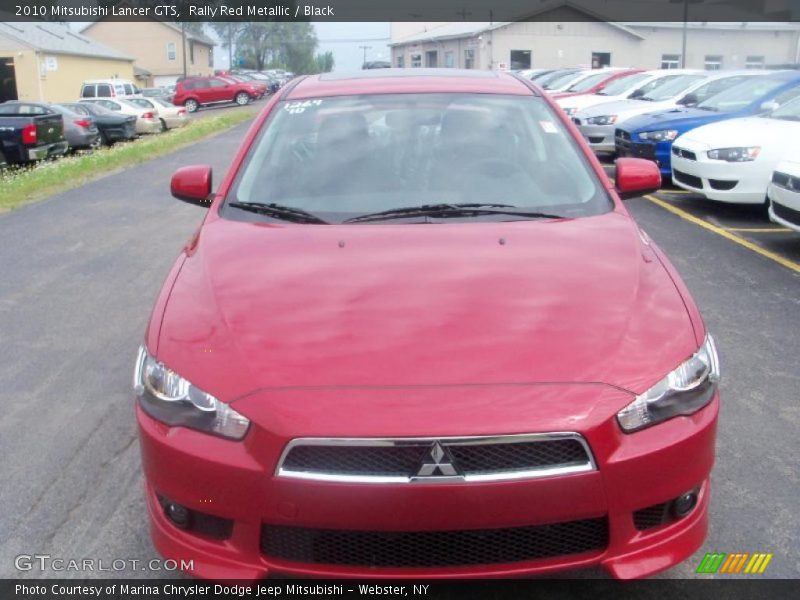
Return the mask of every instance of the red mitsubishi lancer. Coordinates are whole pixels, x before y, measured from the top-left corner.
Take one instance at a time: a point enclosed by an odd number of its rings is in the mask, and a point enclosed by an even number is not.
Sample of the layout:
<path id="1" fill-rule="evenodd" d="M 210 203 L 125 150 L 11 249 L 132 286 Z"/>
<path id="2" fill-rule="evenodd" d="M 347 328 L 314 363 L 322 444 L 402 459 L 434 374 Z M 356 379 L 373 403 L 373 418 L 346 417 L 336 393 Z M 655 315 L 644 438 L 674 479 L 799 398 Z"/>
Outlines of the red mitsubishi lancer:
<path id="1" fill-rule="evenodd" d="M 596 566 L 619 578 L 643 577 L 671 567 L 697 550 L 706 534 L 719 398 L 717 352 L 694 302 L 668 259 L 630 217 L 621 199 L 659 188 L 659 167 L 642 159 L 619 159 L 613 185 L 568 119 L 533 83 L 507 73 L 451 70 L 389 69 L 298 78 L 273 97 L 251 128 L 215 195 L 209 166 L 185 166 L 172 177 L 172 195 L 207 208 L 204 223 L 176 261 L 156 302 L 135 367 L 136 407 L 153 541 L 164 557 L 193 560 L 193 575 L 205 578 L 260 578 L 272 575 L 339 577 L 509 577 Z"/>

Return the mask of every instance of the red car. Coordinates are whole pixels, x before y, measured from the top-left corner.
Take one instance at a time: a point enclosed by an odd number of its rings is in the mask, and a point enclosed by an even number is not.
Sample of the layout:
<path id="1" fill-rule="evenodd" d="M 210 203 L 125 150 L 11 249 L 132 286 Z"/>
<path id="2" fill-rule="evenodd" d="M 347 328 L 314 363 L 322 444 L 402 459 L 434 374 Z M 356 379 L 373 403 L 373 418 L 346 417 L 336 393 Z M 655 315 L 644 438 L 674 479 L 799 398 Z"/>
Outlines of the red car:
<path id="1" fill-rule="evenodd" d="M 262 95 L 260 90 L 249 83 L 236 81 L 223 77 L 192 77 L 178 81 L 172 102 L 176 105 L 184 106 L 188 112 L 195 112 L 203 105 L 234 102 L 240 105 L 245 105 L 258 98 Z"/>
<path id="2" fill-rule="evenodd" d="M 208 209 L 204 222 L 177 259 L 155 304 L 135 369 L 136 407 L 152 535 L 156 548 L 168 558 L 193 560 L 193 576 L 224 579 L 290 575 L 330 577 L 456 577 L 519 576 L 599 565 L 616 578 L 644 577 L 668 568 L 696 552 L 706 534 L 719 399 L 717 351 L 694 302 L 668 259 L 630 217 L 621 199 L 655 189 L 661 184 L 657 165 L 637 158 L 618 159 L 615 188 L 565 114 L 529 81 L 501 72 L 388 69 L 298 78 L 272 98 L 252 127 L 214 196 L 210 166 L 185 166 L 172 176 L 172 195 Z"/>
<path id="3" fill-rule="evenodd" d="M 555 99 L 585 94 L 593 94 L 604 89 L 607 85 L 616 80 L 643 71 L 643 69 L 615 69 L 613 70 L 600 70 L 596 73 L 580 81 L 563 92 L 556 93 L 550 95 Z"/>

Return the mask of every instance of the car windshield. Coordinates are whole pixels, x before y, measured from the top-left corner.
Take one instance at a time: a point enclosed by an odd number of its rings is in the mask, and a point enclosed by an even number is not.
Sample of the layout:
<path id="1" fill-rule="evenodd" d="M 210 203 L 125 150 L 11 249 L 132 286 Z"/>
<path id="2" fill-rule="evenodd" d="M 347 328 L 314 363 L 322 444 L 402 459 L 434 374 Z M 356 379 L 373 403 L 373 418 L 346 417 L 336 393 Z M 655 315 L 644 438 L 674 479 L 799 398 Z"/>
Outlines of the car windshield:
<path id="1" fill-rule="evenodd" d="M 605 95 L 609 96 L 622 94 L 629 90 L 633 90 L 638 84 L 651 76 L 644 73 L 637 73 L 622 77 L 610 83 L 603 89 L 596 93 L 599 95 Z"/>
<path id="2" fill-rule="evenodd" d="M 551 90 L 552 89 L 559 89 L 563 87 L 567 86 L 573 81 L 584 76 L 581 71 L 575 71 L 563 75 L 552 80 L 545 84 L 544 85 L 545 89 Z"/>
<path id="3" fill-rule="evenodd" d="M 611 210 L 610 200 L 571 135 L 541 97 L 478 94 L 389 94 L 352 97 L 334 97 L 283 102 L 276 106 L 267 126 L 261 131 L 240 172 L 229 199 L 239 203 L 277 204 L 312 213 L 330 223 L 361 215 L 400 208 L 447 204 L 492 203 L 567 217 L 591 216 Z M 523 218 L 494 214 L 468 217 L 494 220 Z"/>
<path id="4" fill-rule="evenodd" d="M 664 101 L 669 100 L 683 93 L 691 86 L 697 82 L 707 78 L 708 76 L 701 74 L 695 75 L 685 75 L 679 76 L 654 88 L 645 94 L 641 99 L 653 101 Z"/>
<path id="5" fill-rule="evenodd" d="M 588 90 L 611 76 L 606 72 L 601 72 L 589 76 L 579 81 L 568 88 L 567 89 L 568 92 L 582 92 Z"/>
<path id="6" fill-rule="evenodd" d="M 768 118 L 792 121 L 800 121 L 800 97 L 793 100 L 776 109 L 767 115 Z"/>
<path id="7" fill-rule="evenodd" d="M 785 83 L 784 79 L 774 79 L 767 77 L 753 77 L 710 98 L 698 104 L 698 108 L 718 112 L 728 112 L 742 109 L 757 101 Z"/>
<path id="8" fill-rule="evenodd" d="M 572 75 L 576 72 L 573 70 L 557 70 L 546 75 L 537 81 L 543 88 L 554 82 L 558 79 Z"/>

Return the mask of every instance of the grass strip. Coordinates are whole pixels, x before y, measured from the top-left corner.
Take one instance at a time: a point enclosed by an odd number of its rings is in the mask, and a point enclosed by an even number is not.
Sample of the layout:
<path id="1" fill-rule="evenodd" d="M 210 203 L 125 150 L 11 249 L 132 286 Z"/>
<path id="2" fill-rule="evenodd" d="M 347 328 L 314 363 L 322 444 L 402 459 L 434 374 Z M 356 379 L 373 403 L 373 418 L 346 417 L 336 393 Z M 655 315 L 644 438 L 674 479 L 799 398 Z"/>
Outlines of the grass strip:
<path id="1" fill-rule="evenodd" d="M 116 144 L 110 147 L 103 147 L 90 153 L 71 155 L 21 168 L 10 168 L 0 172 L 0 214 L 54 194 L 78 187 L 108 172 L 142 163 L 174 151 L 189 144 L 253 118 L 258 111 L 252 108 L 227 112 L 223 115 L 192 120 L 184 127 L 153 135 L 144 136 L 134 141 Z"/>

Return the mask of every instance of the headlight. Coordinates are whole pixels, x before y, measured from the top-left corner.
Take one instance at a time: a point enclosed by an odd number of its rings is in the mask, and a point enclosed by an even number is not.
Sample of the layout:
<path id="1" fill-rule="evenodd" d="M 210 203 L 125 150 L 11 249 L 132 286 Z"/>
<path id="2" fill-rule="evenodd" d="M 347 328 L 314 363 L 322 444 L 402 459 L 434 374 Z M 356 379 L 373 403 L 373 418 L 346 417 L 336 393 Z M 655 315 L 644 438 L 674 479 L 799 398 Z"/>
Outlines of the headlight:
<path id="1" fill-rule="evenodd" d="M 616 115 L 603 115 L 601 116 L 587 118 L 585 122 L 588 124 L 599 125 L 610 125 L 616 123 L 618 116 Z"/>
<path id="2" fill-rule="evenodd" d="M 709 334 L 699 350 L 690 358 L 647 391 L 640 395 L 630 404 L 616 415 L 622 429 L 629 433 L 655 424 L 679 415 L 689 415 L 704 407 L 710 402 L 717 387 L 720 377 L 718 358 L 713 338 Z"/>
<path id="3" fill-rule="evenodd" d="M 679 131 L 673 130 L 659 130 L 655 131 L 643 132 L 638 134 L 640 139 L 645 140 L 658 142 L 663 141 L 673 141 L 677 136 Z"/>
<path id="4" fill-rule="evenodd" d="M 714 149 L 707 152 L 708 158 L 715 160 L 721 160 L 729 162 L 746 162 L 755 160 L 760 152 L 760 147 L 733 147 L 729 148 Z"/>
<path id="5" fill-rule="evenodd" d="M 248 419 L 211 395 L 199 389 L 151 356 L 144 347 L 140 347 L 134 374 L 134 390 L 139 398 L 142 409 L 153 418 L 171 426 L 182 426 L 236 440 L 242 439 L 246 433 L 249 425 Z"/>

